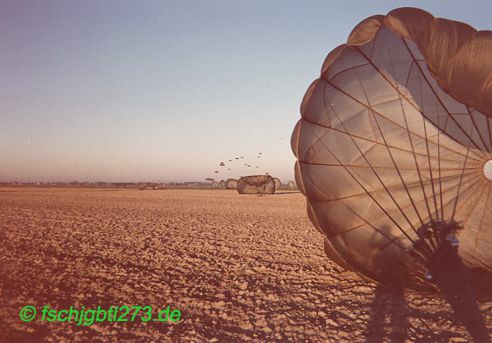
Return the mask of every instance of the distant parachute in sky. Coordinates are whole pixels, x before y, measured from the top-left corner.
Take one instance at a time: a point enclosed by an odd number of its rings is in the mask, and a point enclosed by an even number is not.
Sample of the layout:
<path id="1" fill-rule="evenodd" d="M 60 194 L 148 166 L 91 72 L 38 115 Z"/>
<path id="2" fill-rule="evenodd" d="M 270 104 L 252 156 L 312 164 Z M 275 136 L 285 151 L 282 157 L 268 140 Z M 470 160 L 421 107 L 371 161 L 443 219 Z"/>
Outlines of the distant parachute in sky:
<path id="1" fill-rule="evenodd" d="M 207 178 L 204 180 L 212 182 L 214 181 L 214 178 Z"/>
<path id="2" fill-rule="evenodd" d="M 225 163 L 224 162 L 220 162 L 219 166 L 225 166 Z"/>
<path id="3" fill-rule="evenodd" d="M 398 283 L 411 290 L 435 290 L 438 276 L 445 270 L 445 260 L 437 262 L 442 251 L 455 251 L 471 274 L 476 293 L 480 296 L 492 296 L 492 170 L 483 169 L 492 166 L 492 31 L 477 31 L 464 23 L 436 18 L 423 10 L 402 7 L 387 14 L 367 18 L 355 27 L 346 43 L 334 49 L 326 58 L 319 78 L 314 81 L 307 91 L 301 105 L 301 117 L 292 134 L 292 148 L 297 158 L 295 170 L 297 184 L 308 200 L 308 213 L 312 222 L 325 236 L 325 249 L 328 256 L 344 267 L 381 283 Z"/>
<path id="4" fill-rule="evenodd" d="M 218 174 L 220 172 L 216 170 L 216 171 L 213 172 L 216 174 Z"/>

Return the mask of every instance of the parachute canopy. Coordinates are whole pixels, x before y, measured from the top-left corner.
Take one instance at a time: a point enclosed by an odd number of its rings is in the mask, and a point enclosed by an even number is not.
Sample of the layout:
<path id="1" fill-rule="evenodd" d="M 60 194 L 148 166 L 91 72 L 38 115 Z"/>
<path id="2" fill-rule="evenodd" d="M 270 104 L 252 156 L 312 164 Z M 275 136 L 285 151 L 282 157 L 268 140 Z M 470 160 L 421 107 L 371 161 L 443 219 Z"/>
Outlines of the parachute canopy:
<path id="1" fill-rule="evenodd" d="M 237 184 L 238 193 L 243 194 L 273 194 L 275 191 L 275 181 L 271 176 L 267 175 L 253 175 L 251 176 L 245 176 L 240 178 Z"/>
<path id="2" fill-rule="evenodd" d="M 297 159 L 295 168 L 297 184 L 308 200 L 308 213 L 312 222 L 325 236 L 325 250 L 330 257 L 344 267 L 381 282 L 398 281 L 409 289 L 433 288 L 422 276 L 432 254 L 423 255 L 417 246 L 422 243 L 432 251 L 445 240 L 454 246 L 459 242 L 458 253 L 464 263 L 473 273 L 473 282 L 477 285 L 488 285 L 488 295 L 492 293 L 492 183 L 484 168 L 490 168 L 492 156 L 492 32 L 476 30 L 464 23 L 437 18 L 422 10 L 410 8 L 399 8 L 384 15 L 377 15 L 363 20 L 351 33 L 346 44 L 341 45 L 329 53 L 323 64 L 320 77 L 313 82 L 307 91 L 301 106 L 301 117 L 294 130 L 291 143 Z"/>
<path id="3" fill-rule="evenodd" d="M 289 181 L 287 185 L 288 188 L 291 189 L 295 189 L 296 187 L 296 183 L 293 181 Z"/>
<path id="4" fill-rule="evenodd" d="M 238 180 L 237 180 L 233 178 L 230 178 L 225 181 L 225 187 L 228 189 L 235 189 L 237 188 Z"/>

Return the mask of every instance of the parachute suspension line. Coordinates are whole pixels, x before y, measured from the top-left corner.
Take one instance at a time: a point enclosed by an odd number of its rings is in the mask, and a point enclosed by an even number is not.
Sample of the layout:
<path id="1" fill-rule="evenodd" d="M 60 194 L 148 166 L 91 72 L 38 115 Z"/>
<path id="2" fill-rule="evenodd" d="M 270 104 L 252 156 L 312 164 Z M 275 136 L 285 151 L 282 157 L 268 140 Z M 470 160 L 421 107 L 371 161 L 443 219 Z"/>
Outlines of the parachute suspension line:
<path id="1" fill-rule="evenodd" d="M 435 207 L 436 221 L 439 221 L 439 214 L 438 210 L 436 193 L 434 183 L 434 179 L 432 169 L 433 169 L 431 163 L 430 157 L 429 140 L 428 136 L 426 119 L 423 115 L 422 118 L 424 128 L 426 148 L 427 153 L 427 157 L 429 168 L 429 172 L 431 181 L 433 197 L 434 207 Z M 422 79 L 423 78 L 419 77 L 419 81 L 420 85 L 419 89 L 420 91 L 420 100 L 422 108 L 422 112 L 425 112 L 424 108 L 424 104 L 422 90 Z M 432 221 L 432 216 L 431 219 Z"/>
<path id="2" fill-rule="evenodd" d="M 347 134 L 351 139 L 354 145 L 355 145 L 359 152 L 366 162 L 371 170 L 379 181 L 383 187 L 404 217 L 411 227 L 413 231 L 417 234 L 417 230 L 406 215 L 403 210 L 394 197 L 382 180 L 371 164 L 363 153 L 358 145 L 355 141 L 353 137 L 349 133 L 347 129 L 339 117 L 337 112 L 330 103 L 330 106 L 340 122 Z M 346 96 L 354 101 L 359 102 L 344 91 L 333 84 L 329 81 L 325 81 Z M 374 113 L 371 108 L 366 106 L 374 115 Z M 389 149 L 389 148 L 385 141 L 386 148 Z M 399 172 L 398 168 L 396 168 L 398 171 Z M 325 104 L 326 107 L 326 101 Z"/>
<path id="3" fill-rule="evenodd" d="M 490 118 L 487 118 L 487 126 L 489 137 L 490 145 L 492 148 L 492 128 L 490 124 L 490 123 L 492 119 L 492 118 L 488 117 Z M 492 151 L 488 151 L 491 152 L 492 152 Z"/>
<path id="4" fill-rule="evenodd" d="M 470 144 L 468 144 L 467 152 L 465 157 L 463 165 L 458 188 L 456 198 L 453 209 L 451 219 L 451 221 L 453 221 L 456 213 L 457 203 L 458 205 L 459 196 L 461 188 L 465 170 L 467 160 L 468 156 L 468 152 L 470 151 Z"/>
<path id="5" fill-rule="evenodd" d="M 412 58 L 419 69 L 419 70 L 427 84 L 429 88 L 448 115 L 453 121 L 456 125 L 473 145 L 480 151 L 480 147 L 476 144 L 472 138 L 454 117 L 439 97 L 437 93 L 426 76 L 422 68 L 413 54 L 410 49 L 404 38 L 401 39 L 407 50 L 409 54 Z M 483 157 L 474 152 L 478 159 L 482 159 Z M 423 115 L 425 113 L 419 112 Z M 468 151 L 467 154 L 468 156 Z"/>
<path id="6" fill-rule="evenodd" d="M 438 127 L 437 125 L 438 133 L 437 137 L 438 153 L 438 166 L 439 188 L 440 199 L 441 209 L 441 219 L 444 220 L 445 216 L 444 211 L 443 190 L 442 185 L 442 181 L 441 160 L 441 146 L 440 141 L 441 131 L 441 127 L 439 109 L 439 105 L 438 107 L 436 103 L 437 116 L 438 118 Z M 445 123 L 444 124 L 444 128 L 446 127 L 448 118 L 446 117 Z"/>
<path id="7" fill-rule="evenodd" d="M 405 125 L 407 129 L 407 133 L 412 150 L 412 151 L 414 158 L 415 165 L 419 179 L 421 188 L 423 193 L 426 206 L 429 216 L 430 219 L 432 219 L 431 210 L 430 212 L 430 207 L 427 200 L 427 196 L 422 178 L 422 177 L 417 159 L 417 158 L 413 141 L 411 137 L 411 135 L 405 110 L 404 109 L 401 93 L 399 91 L 398 93 L 401 107 L 405 123 Z M 410 76 L 410 73 L 411 69 L 410 69 L 408 77 Z M 425 139 L 427 143 L 427 135 Z M 422 220 L 421 219 L 422 225 L 424 224 Z M 408 78 L 407 80 L 407 85 L 408 83 Z"/>
<path id="8" fill-rule="evenodd" d="M 389 190 L 366 157 L 355 140 L 350 134 L 340 118 L 337 112 L 334 108 L 332 104 L 330 104 L 331 109 L 346 132 L 361 155 L 368 165 L 371 170 L 379 181 L 387 193 L 393 201 L 404 217 L 410 225 L 415 233 L 417 233 L 417 231 L 399 205 Z M 337 89 L 344 94 L 347 94 L 334 85 L 329 81 L 326 82 L 333 87 Z M 413 242 L 409 235 L 397 224 L 399 229 Z M 323 99 L 325 108 L 327 108 L 326 100 L 324 96 Z M 374 198 L 364 187 L 363 189 L 373 198 Z M 396 221 L 388 215 L 392 220 L 396 225 Z"/>
<path id="9" fill-rule="evenodd" d="M 347 134 L 347 132 L 327 125 L 321 124 L 310 119 L 306 117 L 303 117 L 302 120 L 311 124 L 317 126 L 335 131 L 343 134 Z M 382 147 L 383 143 L 355 134 L 350 134 L 354 137 L 362 141 L 370 142 L 376 145 L 381 145 Z M 401 151 L 405 152 L 412 153 L 412 151 L 404 149 L 400 147 L 393 145 L 387 145 L 392 149 L 396 151 Z M 465 157 L 465 153 L 461 154 L 451 149 L 447 149 L 445 146 L 442 148 L 452 152 Z M 415 154 L 424 157 L 426 156 L 426 154 L 415 151 Z M 375 114 L 383 116 L 378 111 L 374 110 Z M 368 109 L 368 108 L 364 103 L 357 102 L 362 105 Z M 414 133 L 413 135 L 420 138 L 425 139 Z M 443 159 L 449 162 L 454 162 L 453 160 Z M 431 156 L 433 159 L 437 160 L 436 157 Z M 403 125 L 399 127 L 404 128 Z M 479 167 L 474 169 L 480 169 Z M 307 161 L 303 163 L 308 163 Z M 451 168 L 447 170 L 452 170 Z M 325 80 L 322 81 L 326 82 Z"/>
<path id="10" fill-rule="evenodd" d="M 416 154 L 411 136 L 405 111 L 404 111 L 402 99 L 404 99 L 413 107 L 424 117 L 421 109 L 417 107 L 406 98 L 402 93 L 385 75 L 364 53 L 364 52 L 357 47 L 355 48 L 367 61 L 386 81 L 397 93 L 399 97 L 405 122 L 406 130 L 409 136 L 409 140 L 411 144 L 412 150 L 414 156 L 414 160 L 416 165 L 417 172 L 424 197 L 425 204 L 428 212 L 429 218 L 432 222 L 432 216 L 425 189 L 417 159 Z M 407 84 L 410 76 L 411 68 L 407 77 Z M 431 238 L 431 244 L 435 249 L 435 244 Z M 427 133 L 424 138 L 427 144 Z M 393 64 L 392 65 L 393 71 L 395 71 Z M 421 219 L 422 227 L 424 226 Z M 416 231 L 417 236 L 420 234 Z M 390 60 L 392 61 L 391 55 Z"/>
<path id="11" fill-rule="evenodd" d="M 324 142 L 320 140 L 321 143 L 335 159 L 336 159 L 340 166 L 342 166 L 345 170 L 359 185 L 363 190 L 374 202 L 383 212 L 397 227 L 406 237 L 406 238 L 410 240 L 410 242 L 414 243 L 414 241 L 392 217 L 384 208 L 366 188 L 362 184 L 342 162 Z M 319 139 L 316 135 L 315 133 L 316 138 Z"/>
<path id="12" fill-rule="evenodd" d="M 401 244 L 397 242 L 398 238 L 399 237 L 392 237 L 388 236 L 385 232 L 377 228 L 367 220 L 361 216 L 354 210 L 348 206 L 344 203 L 344 204 L 349 211 L 377 232 L 383 236 L 388 239 L 389 242 L 387 244 L 389 245 L 393 243 L 395 243 L 399 248 L 404 249 L 405 249 Z M 362 226 L 358 226 L 343 232 L 343 234 L 357 229 L 361 227 Z M 329 239 L 336 236 L 341 234 L 336 233 L 338 234 L 328 235 L 325 237 Z"/>
<path id="13" fill-rule="evenodd" d="M 482 143 L 484 147 L 484 148 L 488 150 L 487 146 L 484 139 L 483 138 L 481 133 L 471 112 L 469 107 L 467 106 L 465 106 L 470 117 L 471 121 L 472 122 L 476 132 L 478 133 L 480 140 Z"/>
<path id="14" fill-rule="evenodd" d="M 429 212 L 429 217 L 431 217 L 429 206 L 427 202 L 427 196 L 426 198 L 425 188 L 423 184 L 418 164 L 414 146 L 409 127 L 406 113 L 404 109 L 402 98 L 400 92 L 397 92 L 405 124 L 406 131 L 408 136 L 417 171 L 425 202 L 427 208 Z M 413 200 L 407 187 L 402 178 L 402 182 L 405 188 L 421 224 L 424 225 L 424 222 Z M 391 50 L 387 48 L 386 50 L 389 56 L 389 59 L 391 63 L 391 67 L 394 75 L 396 75 L 396 71 L 391 53 Z M 370 60 L 370 63 L 375 70 L 380 74 L 383 75 L 377 67 Z M 410 69 L 408 77 L 409 77 L 413 64 Z M 360 49 L 356 48 L 358 52 L 361 53 Z M 398 169 L 395 164 L 395 168 Z M 407 79 L 407 85 L 408 83 L 408 78 Z M 384 38 L 387 40 L 387 37 Z M 366 96 L 367 101 L 369 101 L 367 98 Z"/>
<path id="15" fill-rule="evenodd" d="M 379 71 L 381 75 L 395 90 L 403 99 L 407 101 L 410 106 L 411 106 L 423 116 L 425 116 L 423 112 L 412 102 L 407 98 L 405 94 L 402 94 L 400 90 L 392 84 L 384 74 L 373 63 L 365 54 L 363 51 L 356 47 L 353 47 L 358 50 L 363 57 L 377 70 Z M 441 101 L 439 101 L 444 110 L 448 113 L 448 117 L 446 118 L 446 124 L 449 116 L 463 132 L 467 137 L 469 137 L 463 129 L 457 122 L 455 118 L 451 116 L 448 110 L 446 109 Z M 424 73 L 414 56 L 410 53 L 410 55 L 413 59 L 414 63 L 419 69 L 422 74 Z M 484 157 L 475 152 L 474 151 L 475 159 L 481 161 Z M 464 155 L 459 152 L 448 147 L 442 147 L 447 150 L 451 151 L 459 155 Z M 437 95 L 432 87 L 430 88 L 437 99 Z M 409 52 L 409 48 L 404 41 L 406 47 Z M 425 79 L 428 85 L 429 83 L 426 77 Z M 429 119 L 434 125 L 436 124 L 433 121 Z M 356 99 L 354 100 L 364 105 Z M 381 115 L 378 111 L 373 111 L 377 113 Z M 419 137 L 424 138 L 418 135 L 415 135 Z"/>
<path id="16" fill-rule="evenodd" d="M 396 242 L 398 238 L 399 237 L 394 237 L 396 238 L 392 238 L 388 243 L 381 247 L 376 250 L 374 255 L 378 255 L 380 253 L 392 244 Z M 403 249 L 401 250 L 406 250 L 406 248 L 404 248 L 399 245 L 398 246 Z"/>
<path id="17" fill-rule="evenodd" d="M 389 147 L 381 127 L 373 110 L 368 97 L 358 73 L 356 73 L 357 78 L 365 98 L 370 111 L 375 122 L 382 139 L 387 150 L 394 167 L 399 177 L 413 207 L 420 220 L 420 216 L 414 201 L 410 194 L 409 190 L 397 165 L 393 155 Z M 400 210 L 407 221 L 411 226 L 415 233 L 417 233 L 416 229 L 411 222 L 402 209 Z M 395 199 L 395 203 L 400 209 L 400 206 Z"/>
<path id="18" fill-rule="evenodd" d="M 436 216 L 436 222 L 439 222 L 439 215 L 435 190 L 434 181 L 432 170 L 432 167 L 430 159 L 430 152 L 429 148 L 427 130 L 426 119 L 422 116 L 424 128 L 424 130 L 426 138 L 426 147 L 428 159 L 430 177 L 431 179 L 432 190 L 434 203 Z M 434 239 L 438 240 L 437 241 L 437 245 L 439 245 L 439 236 L 436 231 L 434 225 L 432 225 L 433 233 L 434 231 L 434 236 L 430 236 L 429 239 L 436 252 L 437 248 L 434 242 Z M 434 223 L 431 216 L 431 223 Z M 423 105 L 423 102 L 421 98 L 421 102 Z M 419 90 L 422 90 L 421 86 Z M 421 83 L 421 79 L 420 77 L 420 81 Z M 421 96 L 422 98 L 422 93 Z"/>
<path id="19" fill-rule="evenodd" d="M 424 129 L 428 160 L 432 186 L 433 196 L 436 214 L 436 223 L 433 220 L 428 206 L 430 223 L 419 228 L 417 235 L 417 240 L 409 250 L 409 253 L 413 253 L 417 257 L 421 259 L 430 261 L 434 254 L 427 244 L 430 242 L 436 252 L 437 250 L 433 241 L 434 237 L 438 241 L 438 245 L 444 239 L 449 242 L 452 246 L 457 246 L 459 243 L 455 236 L 456 230 L 460 228 L 459 225 L 455 225 L 454 221 L 449 222 L 439 221 L 436 196 L 430 158 L 427 129 L 425 121 L 425 116 L 422 109 L 416 109 L 421 113 L 424 120 Z M 420 85 L 419 92 L 422 100 L 422 75 L 437 99 L 448 114 L 449 117 L 455 121 L 457 126 L 462 130 L 465 136 L 469 137 L 466 131 L 457 123 L 455 118 L 450 113 L 439 98 L 423 72 L 421 67 L 411 53 L 406 42 L 402 39 L 415 64 L 417 65 L 420 71 Z M 360 49 L 357 49 L 366 59 L 386 80 L 401 96 L 401 91 L 391 82 L 384 75 L 372 62 Z M 458 197 L 465 172 L 465 167 L 470 151 L 470 144 L 465 155 L 465 163 L 461 171 L 460 185 L 458 189 Z M 457 203 L 458 199 L 456 199 L 455 208 L 453 211 L 453 220 Z M 427 272 L 426 277 L 433 278 L 431 274 Z M 471 138 L 470 143 L 476 144 Z M 477 157 L 480 156 L 476 153 Z"/>

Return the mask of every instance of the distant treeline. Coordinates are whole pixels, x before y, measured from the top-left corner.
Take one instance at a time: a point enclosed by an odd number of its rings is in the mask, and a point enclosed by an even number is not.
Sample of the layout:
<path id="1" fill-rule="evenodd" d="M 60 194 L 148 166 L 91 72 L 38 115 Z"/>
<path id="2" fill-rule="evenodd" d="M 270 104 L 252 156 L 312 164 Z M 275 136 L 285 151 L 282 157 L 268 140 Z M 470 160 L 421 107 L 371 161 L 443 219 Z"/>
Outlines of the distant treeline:
<path id="1" fill-rule="evenodd" d="M 116 188 L 139 189 L 155 189 L 178 188 L 210 188 L 210 182 L 172 182 L 164 183 L 142 182 L 84 182 L 72 181 L 70 182 L 0 182 L 0 186 L 16 186 L 39 187 L 59 187 L 104 188 Z"/>

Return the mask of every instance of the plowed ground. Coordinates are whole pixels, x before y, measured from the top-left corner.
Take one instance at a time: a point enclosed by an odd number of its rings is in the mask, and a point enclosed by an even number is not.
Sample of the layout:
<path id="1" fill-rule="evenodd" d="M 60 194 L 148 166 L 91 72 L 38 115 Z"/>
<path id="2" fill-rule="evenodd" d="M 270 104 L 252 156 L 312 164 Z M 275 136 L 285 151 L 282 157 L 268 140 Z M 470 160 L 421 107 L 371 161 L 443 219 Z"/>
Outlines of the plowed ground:
<path id="1" fill-rule="evenodd" d="M 12 187 L 0 189 L 0 342 L 45 341 L 59 342 L 98 341 L 194 341 L 198 342 L 277 341 L 339 342 L 388 341 L 469 341 L 469 336 L 455 318 L 450 307 L 443 301 L 421 296 L 392 293 L 365 282 L 355 274 L 343 270 L 324 256 L 322 235 L 311 226 L 306 214 L 304 196 L 299 193 L 286 193 L 267 196 L 239 195 L 235 191 L 217 190 L 155 190 L 52 189 Z M 90 308 L 129 305 L 149 305 L 159 310 L 169 305 L 182 311 L 182 320 L 175 324 L 136 321 L 129 323 L 95 323 L 90 326 L 78 326 L 74 323 L 44 322 L 38 318 L 29 324 L 19 320 L 19 310 L 26 305 L 35 305 L 39 310 L 47 304 L 59 310 L 72 306 Z M 492 304 L 481 304 L 487 325 L 492 333 Z"/>

